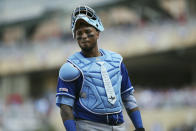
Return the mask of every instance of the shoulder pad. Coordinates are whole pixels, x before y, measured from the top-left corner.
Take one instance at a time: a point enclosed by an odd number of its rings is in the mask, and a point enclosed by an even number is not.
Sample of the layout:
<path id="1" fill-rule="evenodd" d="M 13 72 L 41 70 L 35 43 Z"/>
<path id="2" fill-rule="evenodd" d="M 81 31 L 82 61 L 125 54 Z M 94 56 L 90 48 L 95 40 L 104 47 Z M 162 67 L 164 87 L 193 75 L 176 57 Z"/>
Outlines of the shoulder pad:
<path id="1" fill-rule="evenodd" d="M 65 81 L 73 81 L 77 79 L 80 75 L 80 71 L 70 63 L 68 62 L 64 64 L 63 64 L 61 68 L 60 67 L 59 75 L 60 79 L 64 80 Z"/>

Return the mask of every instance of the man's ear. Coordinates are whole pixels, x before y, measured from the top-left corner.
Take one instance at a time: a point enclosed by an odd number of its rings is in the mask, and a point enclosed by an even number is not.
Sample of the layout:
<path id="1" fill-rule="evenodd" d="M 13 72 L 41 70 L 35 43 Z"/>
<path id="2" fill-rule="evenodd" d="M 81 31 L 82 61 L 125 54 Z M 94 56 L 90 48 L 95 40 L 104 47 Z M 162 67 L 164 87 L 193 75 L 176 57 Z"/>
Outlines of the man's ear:
<path id="1" fill-rule="evenodd" d="M 100 31 L 97 30 L 96 34 L 97 36 L 97 40 L 99 37 Z"/>

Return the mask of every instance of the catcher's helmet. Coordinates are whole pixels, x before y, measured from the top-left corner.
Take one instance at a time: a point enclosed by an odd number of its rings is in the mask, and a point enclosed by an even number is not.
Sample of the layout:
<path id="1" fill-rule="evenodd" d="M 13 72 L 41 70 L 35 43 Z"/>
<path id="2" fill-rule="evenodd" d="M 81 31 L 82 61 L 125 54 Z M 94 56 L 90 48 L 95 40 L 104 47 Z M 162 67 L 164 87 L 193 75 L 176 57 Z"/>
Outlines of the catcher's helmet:
<path id="1" fill-rule="evenodd" d="M 72 33 L 73 37 L 75 37 L 74 33 L 75 27 L 76 24 L 79 19 L 81 19 L 85 21 L 89 24 L 96 28 L 99 31 L 103 31 L 104 29 L 104 28 L 101 21 L 98 16 L 97 16 L 95 11 L 91 8 L 87 6 L 80 6 L 75 9 L 74 10 L 72 14 L 71 25 Z"/>

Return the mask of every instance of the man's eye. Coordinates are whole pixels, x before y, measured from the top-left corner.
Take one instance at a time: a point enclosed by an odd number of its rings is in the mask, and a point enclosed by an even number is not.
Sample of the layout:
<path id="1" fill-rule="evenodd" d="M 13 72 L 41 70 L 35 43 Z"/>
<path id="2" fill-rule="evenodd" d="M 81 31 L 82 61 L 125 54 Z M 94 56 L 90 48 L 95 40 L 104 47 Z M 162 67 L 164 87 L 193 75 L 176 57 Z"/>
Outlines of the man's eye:
<path id="1" fill-rule="evenodd" d="M 81 32 L 76 34 L 79 36 L 83 35 L 82 34 Z"/>
<path id="2" fill-rule="evenodd" d="M 92 32 L 90 30 L 86 30 L 85 33 L 88 34 Z"/>

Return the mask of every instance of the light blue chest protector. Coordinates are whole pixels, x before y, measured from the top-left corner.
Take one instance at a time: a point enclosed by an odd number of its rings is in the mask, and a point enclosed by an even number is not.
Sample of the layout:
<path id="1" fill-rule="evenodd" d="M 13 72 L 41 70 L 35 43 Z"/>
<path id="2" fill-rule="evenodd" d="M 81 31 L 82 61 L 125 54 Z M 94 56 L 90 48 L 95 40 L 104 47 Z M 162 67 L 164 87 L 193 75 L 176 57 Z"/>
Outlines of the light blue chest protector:
<path id="1" fill-rule="evenodd" d="M 104 55 L 103 56 L 97 57 L 85 58 L 82 54 L 78 52 L 68 58 L 68 61 L 77 67 L 81 72 L 83 76 L 83 82 L 82 87 L 80 91 L 80 95 L 79 100 L 82 106 L 87 110 L 95 114 L 110 114 L 117 113 L 122 111 L 121 88 L 121 82 L 122 78 L 121 74 L 120 67 L 122 61 L 122 57 L 119 54 L 101 49 L 100 48 L 100 52 Z M 107 71 L 113 87 L 116 97 L 116 102 L 112 105 L 108 100 L 101 73 L 100 64 L 97 63 L 99 62 L 104 62 L 104 65 Z"/>

